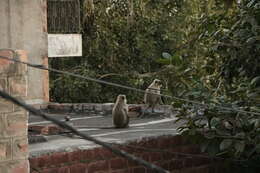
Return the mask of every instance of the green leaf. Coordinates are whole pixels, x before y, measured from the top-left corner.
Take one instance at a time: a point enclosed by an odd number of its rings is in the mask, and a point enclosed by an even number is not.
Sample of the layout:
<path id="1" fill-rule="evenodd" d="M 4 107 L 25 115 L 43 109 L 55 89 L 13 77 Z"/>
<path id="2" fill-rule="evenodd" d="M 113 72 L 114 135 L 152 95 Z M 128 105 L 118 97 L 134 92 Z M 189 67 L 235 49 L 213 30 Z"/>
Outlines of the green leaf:
<path id="1" fill-rule="evenodd" d="M 254 85 L 255 84 L 259 81 L 260 81 L 260 76 L 256 76 L 258 77 L 253 78 L 251 81 L 250 85 Z"/>
<path id="2" fill-rule="evenodd" d="M 237 133 L 235 136 L 235 137 L 240 138 L 245 138 L 245 133 L 243 132 L 239 132 L 241 133 Z"/>
<path id="3" fill-rule="evenodd" d="M 163 58 L 169 59 L 173 58 L 172 57 L 169 53 L 165 52 L 162 53 Z"/>
<path id="4" fill-rule="evenodd" d="M 255 150 L 259 155 L 260 151 L 260 144 L 258 144 L 257 146 L 256 144 Z"/>
<path id="5" fill-rule="evenodd" d="M 222 151 L 228 149 L 232 144 L 232 140 L 230 139 L 224 139 L 220 144 L 220 150 Z"/>
<path id="6" fill-rule="evenodd" d="M 235 146 L 236 152 L 241 153 L 244 151 L 245 147 L 245 142 L 243 141 L 239 141 L 235 143 Z"/>
<path id="7" fill-rule="evenodd" d="M 220 123 L 220 119 L 215 117 L 213 117 L 210 122 L 211 126 L 211 127 L 215 127 Z"/>
<path id="8" fill-rule="evenodd" d="M 247 94 L 247 97 L 251 98 L 255 98 L 260 96 L 259 92 L 255 92 Z"/>

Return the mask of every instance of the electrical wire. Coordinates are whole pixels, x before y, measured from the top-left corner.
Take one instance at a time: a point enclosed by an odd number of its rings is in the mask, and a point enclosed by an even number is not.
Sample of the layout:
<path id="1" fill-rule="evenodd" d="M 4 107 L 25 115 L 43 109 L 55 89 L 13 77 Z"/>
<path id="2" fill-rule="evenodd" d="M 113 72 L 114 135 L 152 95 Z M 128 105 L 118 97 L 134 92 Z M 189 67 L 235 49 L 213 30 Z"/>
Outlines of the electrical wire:
<path id="1" fill-rule="evenodd" d="M 100 145 L 114 153 L 118 155 L 138 163 L 150 169 L 158 172 L 159 173 L 168 173 L 170 172 L 166 170 L 153 164 L 146 161 L 135 156 L 124 151 L 118 149 L 107 143 L 101 141 L 95 138 L 81 132 L 80 132 L 75 128 L 68 124 L 49 116 L 33 107 L 24 103 L 25 102 L 20 101 L 14 97 L 1 90 L 0 91 L 0 96 L 9 101 L 23 108 L 29 112 L 35 115 L 35 116 L 39 116 L 54 123 L 62 128 L 66 129 L 79 136 L 86 140 L 91 141 L 99 145 Z"/>
<path id="2" fill-rule="evenodd" d="M 198 105 L 210 108 L 214 107 L 217 108 L 230 111 L 234 111 L 240 113 L 247 114 L 260 115 L 260 113 L 256 112 L 248 111 L 243 111 L 245 110 L 231 108 L 217 105 L 212 105 L 192 100 L 182 98 L 168 95 L 162 94 L 158 94 L 150 92 L 144 91 L 146 90 L 139 89 L 132 87 L 115 83 L 102 80 L 93 78 L 88 76 L 85 76 L 69 72 L 46 67 L 42 65 L 29 63 L 27 62 L 21 61 L 16 59 L 12 59 L 5 56 L 0 56 L 0 58 L 11 61 L 27 65 L 34 68 L 50 71 L 54 72 L 71 76 L 87 80 L 94 82 L 103 84 L 113 86 L 130 90 L 138 92 L 152 94 L 161 96 L 167 98 L 181 101 Z M 3 50 L 9 50 L 16 54 L 16 52 L 10 49 L 2 49 Z"/>

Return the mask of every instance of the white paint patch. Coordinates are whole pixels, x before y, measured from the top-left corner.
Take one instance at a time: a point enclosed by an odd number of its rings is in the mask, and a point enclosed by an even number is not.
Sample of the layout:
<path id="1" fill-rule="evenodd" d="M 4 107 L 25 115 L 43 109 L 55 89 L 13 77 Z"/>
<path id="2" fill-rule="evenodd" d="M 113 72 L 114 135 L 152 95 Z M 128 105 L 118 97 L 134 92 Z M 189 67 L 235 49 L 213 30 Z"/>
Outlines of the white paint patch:
<path id="1" fill-rule="evenodd" d="M 82 56 L 82 35 L 80 34 L 48 34 L 48 57 L 65 57 L 78 56 Z"/>
<path id="2" fill-rule="evenodd" d="M 32 105 L 37 104 L 42 104 L 45 102 L 41 99 L 33 99 L 31 100 L 26 100 L 25 103 L 28 104 Z"/>
<path id="3" fill-rule="evenodd" d="M 142 123 L 135 124 L 131 124 L 130 127 L 134 127 L 143 126 L 149 125 L 162 123 L 174 121 L 177 119 L 175 118 L 165 118 L 165 119 L 153 121 Z"/>
<path id="4" fill-rule="evenodd" d="M 104 116 L 90 116 L 92 117 L 87 117 L 77 118 L 73 118 L 69 121 L 80 120 L 89 119 L 96 118 L 100 118 Z M 31 125 L 36 125 L 45 124 L 49 124 L 53 122 L 49 121 L 42 121 L 40 122 L 33 122 L 28 124 Z M 60 121 L 64 121 L 66 120 L 62 120 Z"/>
<path id="5" fill-rule="evenodd" d="M 126 133 L 142 132 L 151 131 L 176 131 L 176 129 L 143 129 L 139 130 L 131 130 L 125 131 L 113 132 L 100 134 L 94 135 L 90 135 L 93 137 L 99 137 L 103 136 L 112 135 Z"/>

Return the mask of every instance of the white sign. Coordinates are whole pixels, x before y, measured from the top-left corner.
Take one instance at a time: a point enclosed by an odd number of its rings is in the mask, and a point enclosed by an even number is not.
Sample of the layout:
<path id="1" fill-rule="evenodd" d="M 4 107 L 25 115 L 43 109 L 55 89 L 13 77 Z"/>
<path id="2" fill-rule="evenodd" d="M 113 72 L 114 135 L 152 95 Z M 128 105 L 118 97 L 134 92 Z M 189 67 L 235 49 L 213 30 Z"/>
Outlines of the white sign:
<path id="1" fill-rule="evenodd" d="M 65 57 L 78 56 L 82 56 L 82 35 L 80 34 L 48 34 L 48 57 Z"/>

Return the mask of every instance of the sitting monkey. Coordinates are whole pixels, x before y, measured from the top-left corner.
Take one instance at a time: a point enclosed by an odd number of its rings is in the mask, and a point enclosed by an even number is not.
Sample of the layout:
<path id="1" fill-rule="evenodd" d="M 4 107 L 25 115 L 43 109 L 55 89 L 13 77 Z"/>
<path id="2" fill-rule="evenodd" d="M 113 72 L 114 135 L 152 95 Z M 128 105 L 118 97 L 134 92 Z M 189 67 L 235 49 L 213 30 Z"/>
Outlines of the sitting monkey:
<path id="1" fill-rule="evenodd" d="M 129 123 L 128 108 L 126 97 L 125 95 L 118 95 L 117 98 L 116 103 L 115 103 L 113 108 L 112 111 L 113 123 L 116 128 L 123 128 L 127 127 Z"/>

